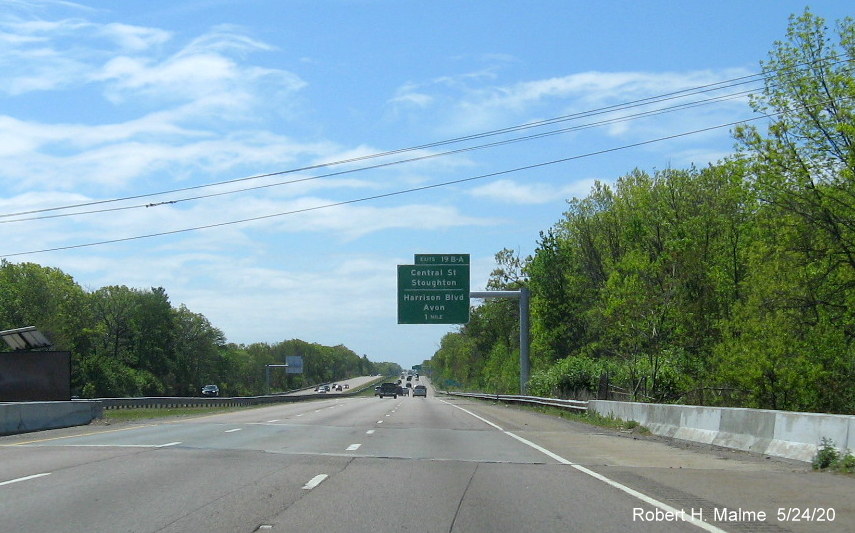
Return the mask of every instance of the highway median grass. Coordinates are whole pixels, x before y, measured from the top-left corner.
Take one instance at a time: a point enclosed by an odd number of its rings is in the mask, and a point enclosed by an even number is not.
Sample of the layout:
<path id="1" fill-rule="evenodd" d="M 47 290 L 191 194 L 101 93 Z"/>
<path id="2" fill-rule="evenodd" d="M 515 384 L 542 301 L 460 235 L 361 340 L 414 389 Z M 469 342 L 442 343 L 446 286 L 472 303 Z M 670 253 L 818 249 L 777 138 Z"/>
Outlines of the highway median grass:
<path id="1" fill-rule="evenodd" d="M 245 407 L 192 407 L 170 408 L 137 408 L 111 409 L 105 410 L 101 420 L 106 423 L 131 422 L 163 418 L 170 418 L 200 416 L 230 412 L 255 408 L 260 406 L 247 406 Z"/>

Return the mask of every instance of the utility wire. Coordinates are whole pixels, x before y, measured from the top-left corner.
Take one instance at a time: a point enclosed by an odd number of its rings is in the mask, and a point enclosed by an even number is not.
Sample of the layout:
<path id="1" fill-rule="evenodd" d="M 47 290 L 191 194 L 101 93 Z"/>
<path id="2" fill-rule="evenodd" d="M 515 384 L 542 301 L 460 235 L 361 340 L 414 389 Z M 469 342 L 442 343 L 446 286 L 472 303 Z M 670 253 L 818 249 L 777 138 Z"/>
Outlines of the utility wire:
<path id="1" fill-rule="evenodd" d="M 807 62 L 783 69 L 776 69 L 769 73 L 757 73 L 626 102 L 581 112 L 470 135 L 399 149 L 281 171 L 261 174 L 229 180 L 169 190 L 110 199 L 85 202 L 69 205 L 4 214 L 0 213 L 1 218 L 86 207 L 159 196 L 241 182 L 347 164 L 409 152 L 489 137 L 581 118 L 663 102 L 671 100 L 768 80 L 777 72 L 828 62 L 832 66 L 853 61 L 848 59 L 834 60 L 827 58 L 821 58 L 811 62 Z M 147 204 L 152 206 L 173 202 L 167 201 Z M 122 210 L 125 208 L 116 208 L 103 211 Z"/>
<path id="2" fill-rule="evenodd" d="M 285 181 L 219 192 L 193 196 L 161 202 L 67 213 L 1 220 L 0 224 L 75 216 L 153 207 L 234 194 L 292 184 L 408 163 L 414 162 L 516 143 L 607 125 L 663 114 L 737 98 L 750 94 L 751 91 L 743 91 L 699 101 L 684 103 L 674 106 L 599 121 L 495 142 L 462 148 L 362 167 Z"/>
<path id="3" fill-rule="evenodd" d="M 759 82 L 765 75 L 757 73 L 654 96 L 561 116 L 490 131 L 383 152 L 274 172 L 255 175 L 212 183 L 110 199 L 85 202 L 70 205 L 11 213 L 0 214 L 1 218 L 114 203 L 195 190 L 282 175 L 308 171 L 333 166 L 356 163 L 362 161 L 432 148 L 495 136 L 564 122 L 663 102 Z"/>
<path id="4" fill-rule="evenodd" d="M 24 255 L 83 248 L 177 234 L 238 224 L 274 218 L 364 202 L 412 193 L 524 171 L 618 151 L 696 134 L 764 119 L 779 114 L 772 113 L 744 120 L 723 124 L 653 139 L 568 157 L 460 179 L 380 194 L 277 213 L 229 221 L 167 231 L 87 243 L 50 248 L 0 255 L 0 257 L 12 257 Z"/>

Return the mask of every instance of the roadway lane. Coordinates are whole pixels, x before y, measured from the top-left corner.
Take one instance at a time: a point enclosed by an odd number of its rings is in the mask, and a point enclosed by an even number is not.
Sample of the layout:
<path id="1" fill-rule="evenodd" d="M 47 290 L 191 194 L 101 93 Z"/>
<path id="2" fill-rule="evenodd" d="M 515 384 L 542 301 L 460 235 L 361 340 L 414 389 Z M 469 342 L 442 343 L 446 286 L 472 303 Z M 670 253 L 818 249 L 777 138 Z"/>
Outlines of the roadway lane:
<path id="1" fill-rule="evenodd" d="M 341 391 L 330 391 L 328 394 L 332 395 L 345 393 L 351 390 L 378 379 L 378 376 L 362 376 L 336 382 L 334 382 L 343 386 L 346 384 L 350 387 Z M 285 395 L 292 396 L 312 395 L 318 393 L 312 388 L 301 390 L 288 393 Z"/>
<path id="2" fill-rule="evenodd" d="M 198 418 L 116 426 L 77 428 L 0 438 L 0 531 L 172 532 L 335 531 L 702 531 L 684 520 L 640 522 L 639 516 L 659 517 L 668 507 L 702 510 L 710 520 L 714 508 L 741 505 L 747 510 L 774 510 L 775 505 L 808 505 L 804 488 L 814 491 L 827 506 L 835 506 L 836 520 L 831 523 L 734 522 L 719 524 L 719 531 L 853 531 L 852 478 L 805 473 L 801 467 L 747 458 L 724 458 L 699 450 L 678 449 L 654 440 L 638 440 L 520 410 L 465 400 L 437 398 L 432 390 L 428 398 L 329 397 L 322 400 L 272 406 Z"/>

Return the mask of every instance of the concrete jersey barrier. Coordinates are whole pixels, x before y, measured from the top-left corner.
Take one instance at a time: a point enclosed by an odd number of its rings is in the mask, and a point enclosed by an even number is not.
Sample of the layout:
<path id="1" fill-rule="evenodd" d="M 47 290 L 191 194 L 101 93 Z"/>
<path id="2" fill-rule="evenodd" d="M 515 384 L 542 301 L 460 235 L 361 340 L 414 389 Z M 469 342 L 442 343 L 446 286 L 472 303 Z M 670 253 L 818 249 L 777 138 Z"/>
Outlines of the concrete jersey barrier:
<path id="1" fill-rule="evenodd" d="M 736 449 L 807 462 L 812 461 L 822 438 L 830 438 L 840 450 L 855 448 L 855 416 L 766 410 L 742 408 L 728 408 L 590 400 L 587 408 L 603 416 L 635 421 L 648 428 L 653 434 L 684 440 Z"/>
<path id="2" fill-rule="evenodd" d="M 68 402 L 30 402 L 0 403 L 0 435 L 6 435 L 60 428 L 88 424 L 94 419 L 102 416 L 102 403 L 97 401 L 70 401 Z"/>

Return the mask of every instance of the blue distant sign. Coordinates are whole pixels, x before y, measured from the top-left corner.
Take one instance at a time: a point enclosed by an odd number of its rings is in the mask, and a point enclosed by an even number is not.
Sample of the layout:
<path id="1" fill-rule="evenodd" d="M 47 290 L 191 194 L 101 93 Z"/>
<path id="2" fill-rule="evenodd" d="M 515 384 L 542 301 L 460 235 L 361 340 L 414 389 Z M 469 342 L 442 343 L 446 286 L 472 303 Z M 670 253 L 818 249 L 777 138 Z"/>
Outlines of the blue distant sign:
<path id="1" fill-rule="evenodd" d="M 303 374 L 303 360 L 302 356 L 286 356 L 286 362 L 287 366 L 286 371 L 287 374 Z"/>

